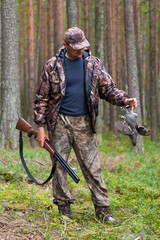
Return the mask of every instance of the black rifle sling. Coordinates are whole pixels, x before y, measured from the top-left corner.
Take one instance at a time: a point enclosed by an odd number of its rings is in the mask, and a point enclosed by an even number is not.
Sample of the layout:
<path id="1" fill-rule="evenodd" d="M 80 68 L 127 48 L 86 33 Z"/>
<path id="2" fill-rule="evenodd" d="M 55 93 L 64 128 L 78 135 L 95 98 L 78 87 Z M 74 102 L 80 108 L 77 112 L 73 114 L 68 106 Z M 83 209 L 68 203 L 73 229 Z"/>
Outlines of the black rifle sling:
<path id="1" fill-rule="evenodd" d="M 54 174 L 56 168 L 57 160 L 56 158 L 54 164 L 52 167 L 51 172 L 48 178 L 42 183 L 37 182 L 35 178 L 33 177 L 28 168 L 24 159 L 23 154 L 23 142 L 22 135 L 22 131 L 20 131 L 19 138 L 19 146 L 20 156 L 22 164 L 28 175 L 31 179 L 36 185 L 43 185 L 47 183 L 49 181 L 50 181 Z"/>

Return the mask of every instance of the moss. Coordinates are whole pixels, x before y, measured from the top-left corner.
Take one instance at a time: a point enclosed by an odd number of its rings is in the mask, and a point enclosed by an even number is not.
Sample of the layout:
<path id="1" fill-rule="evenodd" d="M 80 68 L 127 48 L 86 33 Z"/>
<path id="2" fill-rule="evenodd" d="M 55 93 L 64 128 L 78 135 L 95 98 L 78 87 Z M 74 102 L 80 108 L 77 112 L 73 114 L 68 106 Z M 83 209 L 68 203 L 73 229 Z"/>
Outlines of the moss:
<path id="1" fill-rule="evenodd" d="M 69 185 L 72 193 L 76 198 L 76 203 L 71 206 L 72 212 L 72 220 L 65 225 L 61 223 L 58 211 L 57 206 L 52 204 L 52 191 L 51 182 L 43 187 L 28 183 L 25 172 L 21 165 L 18 151 L 8 151 L 0 150 L 0 167 L 1 171 L 0 178 L 1 183 L 0 192 L 0 209 L 2 218 L 8 220 L 3 231 L 9 232 L 9 229 L 13 229 L 18 236 L 28 237 L 35 233 L 34 238 L 41 239 L 45 236 L 45 239 L 57 239 L 61 238 L 66 239 L 125 239 L 137 238 L 140 232 L 144 232 L 145 239 L 159 239 L 160 233 L 159 224 L 160 226 L 160 216 L 159 209 L 160 203 L 159 170 L 159 144 L 152 143 L 149 139 L 144 140 L 145 154 L 133 154 L 130 150 L 130 146 L 125 137 L 115 141 L 114 136 L 104 131 L 103 141 L 99 148 L 104 180 L 107 186 L 108 192 L 110 199 L 110 206 L 113 216 L 120 220 L 122 224 L 118 226 L 107 225 L 95 218 L 94 207 L 91 201 L 90 193 L 87 186 L 81 171 L 78 166 L 77 162 L 71 161 L 69 166 L 74 167 L 77 175 L 82 179 L 78 185 L 68 176 Z M 39 176 L 44 180 L 50 169 L 50 160 L 46 153 L 39 148 L 34 149 L 30 148 L 26 139 L 24 137 L 24 152 L 25 158 L 30 169 L 36 175 L 40 172 Z M 73 151 L 71 159 L 75 158 Z M 7 181 L 4 180 L 3 176 L 7 177 Z M 19 226 L 14 229 L 15 223 Z M 44 163 L 43 167 L 38 162 Z"/>

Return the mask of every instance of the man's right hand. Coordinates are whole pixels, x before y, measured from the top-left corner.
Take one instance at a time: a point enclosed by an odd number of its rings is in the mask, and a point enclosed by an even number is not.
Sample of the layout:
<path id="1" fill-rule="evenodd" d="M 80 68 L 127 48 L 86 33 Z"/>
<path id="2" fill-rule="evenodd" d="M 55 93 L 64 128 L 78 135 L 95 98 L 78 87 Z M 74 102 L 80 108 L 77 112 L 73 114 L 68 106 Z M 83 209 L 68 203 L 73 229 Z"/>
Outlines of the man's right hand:
<path id="1" fill-rule="evenodd" d="M 41 147 L 43 148 L 44 147 L 44 143 L 45 139 L 49 140 L 49 138 L 47 134 L 46 135 L 45 131 L 43 127 L 39 127 L 38 130 L 37 139 L 40 146 Z"/>

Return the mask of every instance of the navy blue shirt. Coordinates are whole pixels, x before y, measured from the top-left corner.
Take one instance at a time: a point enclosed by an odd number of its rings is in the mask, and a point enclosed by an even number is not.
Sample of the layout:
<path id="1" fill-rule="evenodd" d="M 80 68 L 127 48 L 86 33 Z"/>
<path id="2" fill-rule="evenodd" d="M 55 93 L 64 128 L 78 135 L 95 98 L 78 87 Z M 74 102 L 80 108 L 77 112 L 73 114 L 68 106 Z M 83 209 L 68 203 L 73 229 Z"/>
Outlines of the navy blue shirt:
<path id="1" fill-rule="evenodd" d="M 66 93 L 65 97 L 64 97 L 60 108 L 60 112 L 67 115 L 74 116 L 78 116 L 83 115 L 88 113 L 88 111 L 85 98 L 85 82 L 84 69 L 83 58 L 78 59 L 76 60 L 72 60 L 65 57 L 65 67 L 66 87 Z"/>

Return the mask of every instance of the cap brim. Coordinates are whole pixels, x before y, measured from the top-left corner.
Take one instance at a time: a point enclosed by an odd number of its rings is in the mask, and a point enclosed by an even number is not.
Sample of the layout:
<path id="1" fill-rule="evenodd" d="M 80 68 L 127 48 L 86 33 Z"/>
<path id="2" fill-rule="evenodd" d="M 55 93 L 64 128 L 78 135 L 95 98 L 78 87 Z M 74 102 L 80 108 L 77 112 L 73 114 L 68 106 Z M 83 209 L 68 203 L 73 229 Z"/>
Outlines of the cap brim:
<path id="1" fill-rule="evenodd" d="M 87 48 L 91 45 L 90 44 L 87 40 L 88 39 L 85 39 L 81 42 L 72 44 L 68 44 L 75 50 L 79 50 L 83 48 Z"/>

